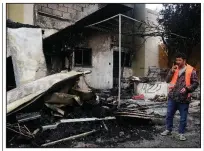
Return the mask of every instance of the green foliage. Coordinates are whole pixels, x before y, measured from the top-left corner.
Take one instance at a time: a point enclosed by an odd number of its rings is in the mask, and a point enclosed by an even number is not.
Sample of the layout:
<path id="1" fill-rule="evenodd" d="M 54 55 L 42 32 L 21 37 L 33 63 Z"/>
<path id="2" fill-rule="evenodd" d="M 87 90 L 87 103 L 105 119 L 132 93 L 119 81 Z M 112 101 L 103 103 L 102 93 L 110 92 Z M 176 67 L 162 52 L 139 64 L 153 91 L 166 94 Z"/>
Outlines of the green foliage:
<path id="1" fill-rule="evenodd" d="M 159 16 L 158 21 L 164 28 L 165 32 L 164 36 L 166 44 L 167 44 L 168 50 L 169 59 L 171 60 L 172 56 L 177 52 L 183 52 L 187 54 L 187 57 L 190 57 L 192 50 L 196 45 L 200 45 L 201 41 L 201 4 L 192 4 L 186 3 L 184 4 L 163 4 L 163 8 L 160 12 L 160 18 Z"/>

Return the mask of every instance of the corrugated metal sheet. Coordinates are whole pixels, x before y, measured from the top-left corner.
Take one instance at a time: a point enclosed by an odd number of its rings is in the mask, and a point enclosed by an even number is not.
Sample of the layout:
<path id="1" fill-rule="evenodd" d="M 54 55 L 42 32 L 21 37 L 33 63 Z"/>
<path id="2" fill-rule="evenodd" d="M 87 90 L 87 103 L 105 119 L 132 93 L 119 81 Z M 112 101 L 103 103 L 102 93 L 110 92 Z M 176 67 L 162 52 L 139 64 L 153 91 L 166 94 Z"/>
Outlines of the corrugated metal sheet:
<path id="1" fill-rule="evenodd" d="M 15 109 L 21 105 L 30 101 L 37 96 L 45 92 L 50 89 L 54 88 L 59 82 L 62 82 L 74 77 L 80 76 L 83 74 L 91 73 L 89 71 L 81 72 L 71 71 L 69 72 L 63 73 L 59 73 L 45 77 L 42 78 L 38 80 L 23 85 L 12 90 L 7 93 L 7 113 L 10 112 Z"/>

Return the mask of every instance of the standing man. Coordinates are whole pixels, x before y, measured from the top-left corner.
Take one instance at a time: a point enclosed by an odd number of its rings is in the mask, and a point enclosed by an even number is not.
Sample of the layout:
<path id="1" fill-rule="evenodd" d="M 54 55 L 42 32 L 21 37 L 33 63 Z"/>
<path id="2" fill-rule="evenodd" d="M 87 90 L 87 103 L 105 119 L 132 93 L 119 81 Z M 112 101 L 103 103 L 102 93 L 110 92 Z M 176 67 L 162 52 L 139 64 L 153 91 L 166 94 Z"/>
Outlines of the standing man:
<path id="1" fill-rule="evenodd" d="M 173 119 L 176 111 L 179 110 L 180 114 L 179 136 L 179 139 L 182 141 L 186 140 L 186 138 L 184 135 L 185 129 L 186 127 L 188 110 L 191 99 L 190 93 L 194 91 L 198 87 L 199 83 L 198 82 L 198 78 L 196 72 L 193 67 L 187 64 L 186 62 L 186 58 L 185 54 L 179 53 L 176 56 L 176 62 L 175 66 L 174 63 L 166 78 L 166 82 L 168 83 L 170 82 L 168 98 L 168 103 L 166 119 L 166 130 L 160 134 L 164 136 L 171 134 L 173 126 Z"/>

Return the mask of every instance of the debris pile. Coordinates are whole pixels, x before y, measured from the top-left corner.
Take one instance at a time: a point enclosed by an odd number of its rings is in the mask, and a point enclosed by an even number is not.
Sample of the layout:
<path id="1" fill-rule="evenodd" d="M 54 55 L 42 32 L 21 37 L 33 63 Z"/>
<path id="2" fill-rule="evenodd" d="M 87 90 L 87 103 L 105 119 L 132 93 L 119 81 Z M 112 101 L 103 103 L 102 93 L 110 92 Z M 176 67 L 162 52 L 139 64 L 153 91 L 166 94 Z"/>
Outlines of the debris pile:
<path id="1" fill-rule="evenodd" d="M 137 95 L 132 97 L 133 100 L 144 100 L 144 95 L 142 93 L 141 95 Z"/>
<path id="2" fill-rule="evenodd" d="M 153 98 L 148 99 L 156 102 L 166 102 L 167 100 L 167 96 L 164 94 L 160 95 L 155 95 L 155 97 Z"/>
<path id="3" fill-rule="evenodd" d="M 72 66 L 72 56 L 73 52 L 72 48 L 78 40 L 72 40 L 71 45 L 67 47 L 67 44 L 64 43 L 63 49 L 59 49 L 60 53 L 54 52 L 60 47 L 45 41 L 43 41 L 45 50 L 42 50 L 42 30 L 37 26 L 27 25 L 19 23 L 15 23 L 10 20 L 7 20 L 8 33 L 7 58 L 12 57 L 14 68 L 16 88 L 12 89 L 7 92 L 7 121 L 6 128 L 7 138 L 6 136 L 7 147 L 62 147 L 95 147 L 99 144 L 104 147 L 104 144 L 110 144 L 129 139 L 133 136 L 137 139 L 142 139 L 150 136 L 142 136 L 144 133 L 139 132 L 142 127 L 135 127 L 131 123 L 149 124 L 154 120 L 164 118 L 166 113 L 166 104 L 167 98 L 165 92 L 166 84 L 160 82 L 164 81 L 164 77 L 168 70 L 164 70 L 154 67 L 149 67 L 148 75 L 145 77 L 137 77 L 133 76 L 129 78 L 121 78 L 121 104 L 118 108 L 118 87 L 110 90 L 97 90 L 89 86 L 84 77 L 91 72 L 89 71 L 82 72 L 78 71 L 70 71 Z M 79 82 L 81 75 L 88 89 L 83 89 L 79 87 Z M 68 59 L 68 71 L 61 71 L 65 65 L 66 59 Z M 200 102 L 196 100 L 191 106 L 191 108 L 200 106 Z M 96 144 L 84 144 L 85 140 L 90 140 Z M 195 92 L 193 97 L 200 99 L 200 94 Z M 148 127 L 149 131 L 154 131 L 154 127 Z M 65 53 L 67 58 L 60 59 Z M 52 53 L 46 51 L 52 49 Z M 73 39 L 73 35 L 68 37 Z M 45 55 L 50 56 L 46 59 Z M 47 61 L 50 63 L 48 67 Z M 74 37 L 80 37 L 75 35 Z"/>
<path id="4" fill-rule="evenodd" d="M 78 86 L 79 77 L 84 74 L 91 73 L 89 72 L 80 72 L 72 71 L 70 72 L 63 72 L 59 73 L 39 79 L 35 81 L 25 84 L 12 90 L 8 91 L 7 96 L 8 97 L 7 102 L 7 139 L 8 146 L 19 142 L 25 142 L 26 139 L 29 142 L 35 140 L 36 137 L 42 136 L 44 132 L 56 129 L 62 125 L 67 124 L 86 123 L 90 129 L 91 128 L 90 123 L 91 122 L 97 123 L 94 130 L 80 134 L 76 134 L 76 136 L 71 137 L 71 136 L 67 139 L 61 139 L 64 140 L 68 140 L 88 135 L 98 131 L 102 125 L 106 131 L 108 129 L 104 121 L 115 120 L 115 117 L 110 117 L 112 116 L 104 117 L 107 115 L 111 115 L 106 111 L 110 108 L 99 105 L 99 100 L 95 93 L 90 90 L 81 90 Z M 40 142 L 41 145 L 44 146 L 52 145 L 53 143 Z M 70 132 L 74 132 L 71 129 Z"/>
<path id="5" fill-rule="evenodd" d="M 90 90 L 92 89 L 84 90 L 78 87 L 79 77 L 90 72 L 81 72 L 71 71 L 69 72 L 63 72 L 51 75 L 26 84 L 9 91 L 7 95 L 8 98 L 7 103 L 7 147 L 22 147 L 21 145 L 26 144 L 30 147 L 47 147 L 59 144 L 69 140 L 79 139 L 83 139 L 83 137 L 97 133 L 101 135 L 108 134 L 116 124 L 114 121 L 126 118 L 131 118 L 131 120 L 141 120 L 141 119 L 150 121 L 154 118 L 154 114 L 150 114 L 145 110 L 149 108 L 147 105 L 143 105 L 136 103 L 137 101 L 132 100 L 134 103 L 127 101 L 122 101 L 121 107 L 117 109 L 117 90 L 114 89 L 110 90 Z M 131 96 L 132 94 L 125 89 L 121 91 Z"/>
<path id="6" fill-rule="evenodd" d="M 124 108 L 122 109 L 121 109 L 118 111 L 114 112 L 115 116 L 118 117 L 130 117 L 134 118 L 147 119 L 149 120 L 155 116 L 153 115 L 147 114 L 146 112 L 141 110 L 136 109 L 132 109 Z"/>

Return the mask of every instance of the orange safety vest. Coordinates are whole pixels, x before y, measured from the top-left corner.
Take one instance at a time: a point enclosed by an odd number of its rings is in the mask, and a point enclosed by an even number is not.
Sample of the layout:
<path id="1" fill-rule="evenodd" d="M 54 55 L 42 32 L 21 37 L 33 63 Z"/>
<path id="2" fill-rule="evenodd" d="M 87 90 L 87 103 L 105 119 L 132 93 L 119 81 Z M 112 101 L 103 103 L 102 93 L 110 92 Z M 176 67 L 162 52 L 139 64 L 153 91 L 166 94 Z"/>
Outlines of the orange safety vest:
<path id="1" fill-rule="evenodd" d="M 191 81 L 190 78 L 191 80 L 191 75 L 194 68 L 191 66 L 187 64 L 186 69 L 185 75 L 185 79 L 186 85 L 187 87 L 191 85 Z M 169 83 L 174 86 L 176 83 L 178 78 L 179 70 L 180 69 L 176 69 L 173 76 L 171 82 Z M 170 89 L 172 89 L 172 86 L 171 87 Z M 190 95 L 191 94 L 187 95 L 190 96 Z"/>

